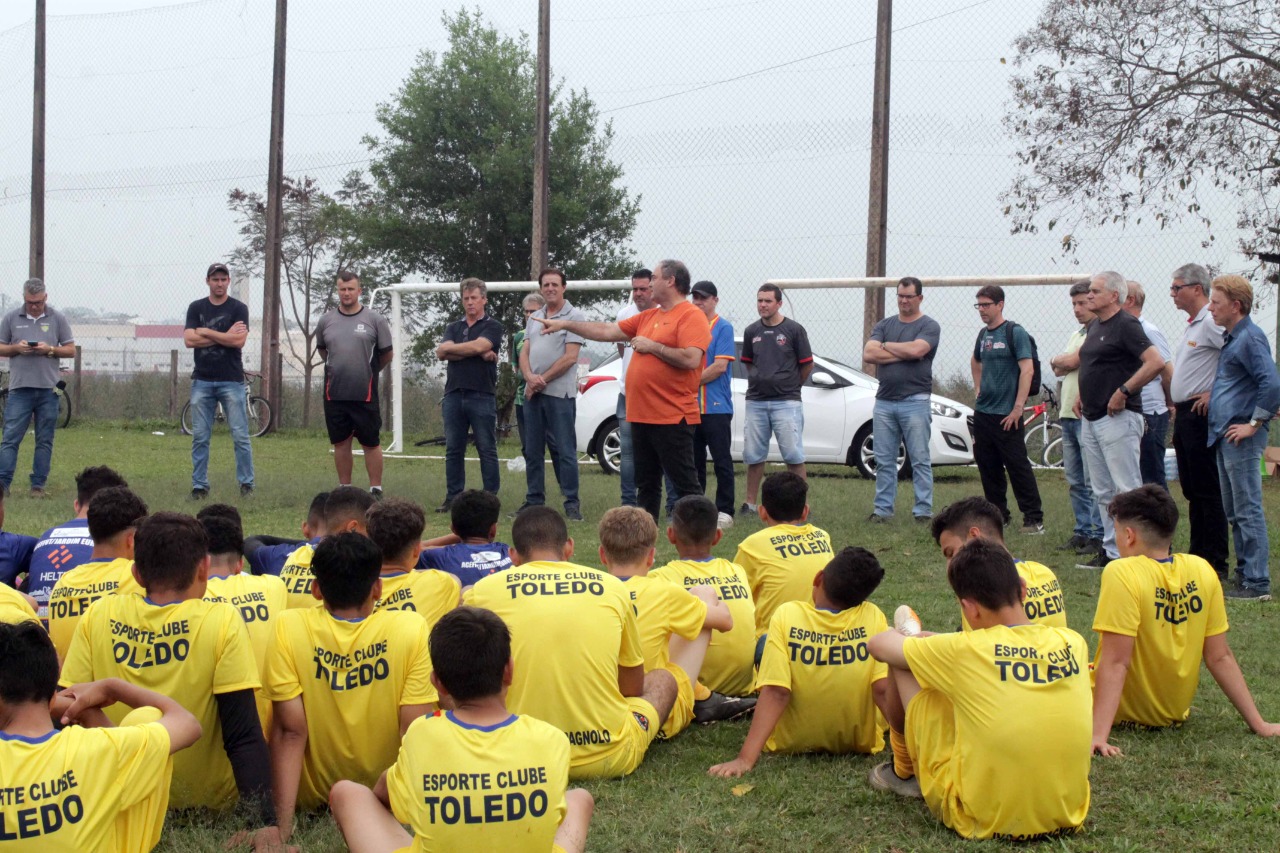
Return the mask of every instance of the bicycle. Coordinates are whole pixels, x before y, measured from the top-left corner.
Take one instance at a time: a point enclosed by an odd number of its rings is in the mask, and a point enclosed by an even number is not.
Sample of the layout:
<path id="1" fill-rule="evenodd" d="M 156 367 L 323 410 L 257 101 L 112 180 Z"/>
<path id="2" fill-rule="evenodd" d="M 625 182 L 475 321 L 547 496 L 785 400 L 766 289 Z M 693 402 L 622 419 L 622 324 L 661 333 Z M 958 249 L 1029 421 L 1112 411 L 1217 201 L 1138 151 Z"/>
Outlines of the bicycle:
<path id="1" fill-rule="evenodd" d="M 1062 445 L 1062 429 L 1056 418 L 1058 400 L 1052 389 L 1046 386 L 1042 392 L 1042 401 L 1035 405 L 1023 407 L 1025 415 L 1023 422 L 1028 456 L 1034 467 L 1062 468 L 1064 464 Z"/>
<path id="2" fill-rule="evenodd" d="M 260 373 L 245 371 L 246 413 L 251 437 L 259 437 L 266 433 L 271 426 L 273 414 L 270 404 L 265 398 L 251 393 L 254 381 L 262 379 Z M 193 430 L 190 399 L 180 411 L 180 428 L 183 435 L 193 435 Z M 220 402 L 216 405 L 214 426 L 226 422 L 226 417 Z"/>
<path id="3" fill-rule="evenodd" d="M 53 391 L 58 398 L 59 408 L 56 424 L 56 428 L 66 428 L 69 424 L 72 416 L 72 412 L 70 396 L 66 389 L 67 384 L 65 380 L 59 379 Z M 9 392 L 7 371 L 3 371 L 4 377 L 4 387 L 0 389 L 0 422 L 3 422 L 3 415 Z M 67 368 L 60 368 L 60 372 L 67 372 Z"/>

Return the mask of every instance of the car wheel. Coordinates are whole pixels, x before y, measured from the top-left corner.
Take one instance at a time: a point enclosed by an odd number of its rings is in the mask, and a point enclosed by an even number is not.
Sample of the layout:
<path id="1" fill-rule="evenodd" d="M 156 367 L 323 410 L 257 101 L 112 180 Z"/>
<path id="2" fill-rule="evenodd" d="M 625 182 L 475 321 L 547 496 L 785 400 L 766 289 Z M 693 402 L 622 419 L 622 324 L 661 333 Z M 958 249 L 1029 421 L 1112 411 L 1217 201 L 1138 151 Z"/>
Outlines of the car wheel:
<path id="1" fill-rule="evenodd" d="M 593 441 L 596 456 L 599 463 L 604 472 L 609 475 L 620 475 L 621 455 L 621 444 L 617 418 L 609 418 L 599 428 Z"/>
<path id="2" fill-rule="evenodd" d="M 876 465 L 874 452 L 872 424 L 868 423 L 856 434 L 849 454 L 852 459 L 852 463 L 864 479 L 875 479 Z M 900 443 L 897 454 L 898 480 L 905 480 L 910 478 L 912 469 L 906 455 L 905 445 Z"/>

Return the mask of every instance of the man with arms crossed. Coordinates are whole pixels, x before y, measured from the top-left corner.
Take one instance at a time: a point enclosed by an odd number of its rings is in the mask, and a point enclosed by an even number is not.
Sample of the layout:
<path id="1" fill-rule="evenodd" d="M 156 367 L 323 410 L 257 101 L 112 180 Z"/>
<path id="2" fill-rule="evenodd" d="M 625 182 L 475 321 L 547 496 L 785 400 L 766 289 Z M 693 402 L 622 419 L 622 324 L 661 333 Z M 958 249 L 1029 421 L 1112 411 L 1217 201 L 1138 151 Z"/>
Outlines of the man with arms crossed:
<path id="1" fill-rule="evenodd" d="M 358 275 L 344 269 L 339 273 L 337 287 L 340 304 L 321 318 L 316 327 L 317 350 L 325 362 L 324 412 L 340 485 L 351 485 L 353 464 L 352 439 L 358 440 L 362 447 L 371 491 L 378 498 L 382 493 L 383 458 L 380 443 L 381 419 L 378 398 L 378 372 L 392 360 L 393 354 L 390 326 L 384 315 L 363 306 L 360 301 L 362 289 Z"/>
<path id="2" fill-rule="evenodd" d="M 436 348 L 436 356 L 447 363 L 446 386 L 442 406 L 446 443 L 446 495 L 438 511 L 446 511 L 452 502 L 466 487 L 465 454 L 468 431 L 474 432 L 484 490 L 497 495 L 500 479 L 496 443 L 496 390 L 498 353 L 504 333 L 502 325 L 487 313 L 487 285 L 478 278 L 466 278 L 460 285 L 464 317 L 446 327 L 443 342 Z"/>
<path id="3" fill-rule="evenodd" d="M 757 291 L 757 309 L 761 319 L 747 327 L 744 333 L 741 359 L 748 368 L 744 460 L 747 464 L 746 500 L 740 511 L 754 515 L 757 511 L 756 500 L 769 448 L 770 433 L 776 438 L 784 462 L 792 473 L 806 478 L 803 438 L 804 417 L 800 390 L 813 368 L 812 354 L 804 327 L 780 314 L 782 291 L 775 285 L 765 284 Z"/>
<path id="4" fill-rule="evenodd" d="M 194 368 L 190 402 L 193 428 L 192 457 L 193 467 L 191 500 L 207 499 L 209 493 L 208 468 L 210 442 L 216 408 L 221 403 L 233 441 L 237 479 L 242 497 L 253 493 L 254 475 L 241 351 L 248 336 L 248 307 L 228 294 L 230 279 L 228 267 L 220 262 L 208 266 L 206 277 L 209 295 L 189 304 L 184 331 L 184 344 L 193 350 Z"/>
<path id="5" fill-rule="evenodd" d="M 1188 503 L 1190 538 L 1188 552 L 1202 558 L 1212 566 L 1221 581 L 1226 581 L 1228 573 L 1228 527 L 1223 505 L 1215 454 L 1205 452 L 1208 445 L 1208 405 L 1223 345 L 1224 330 L 1214 322 L 1209 310 L 1210 275 L 1202 265 L 1186 264 L 1173 273 L 1170 291 L 1175 306 L 1188 314 L 1188 322 L 1174 351 L 1170 394 L 1174 407 L 1173 440 L 1182 492 Z"/>
<path id="6" fill-rule="evenodd" d="M 898 316 L 884 318 L 877 322 L 864 348 L 863 362 L 877 366 L 876 375 L 879 380 L 873 418 L 873 436 L 876 461 L 875 497 L 870 521 L 883 522 L 893 515 L 897 488 L 896 452 L 900 443 L 905 443 L 911 465 L 915 500 L 912 516 L 923 523 L 932 517 L 933 478 L 929 448 L 931 421 L 932 364 L 940 338 L 940 325 L 921 311 L 922 284 L 918 278 L 906 277 L 899 281 L 897 288 Z"/>
<path id="7" fill-rule="evenodd" d="M 1236 555 L 1236 586 L 1224 592 L 1228 598 L 1270 600 L 1268 527 L 1264 512 L 1260 462 L 1268 437 L 1269 422 L 1280 406 L 1280 384 L 1267 335 L 1249 318 L 1254 299 L 1251 285 L 1240 275 L 1224 275 L 1213 280 L 1210 308 L 1214 321 L 1225 329 L 1224 343 L 1208 407 L 1208 443 L 1216 457 L 1225 513 L 1231 524 Z"/>

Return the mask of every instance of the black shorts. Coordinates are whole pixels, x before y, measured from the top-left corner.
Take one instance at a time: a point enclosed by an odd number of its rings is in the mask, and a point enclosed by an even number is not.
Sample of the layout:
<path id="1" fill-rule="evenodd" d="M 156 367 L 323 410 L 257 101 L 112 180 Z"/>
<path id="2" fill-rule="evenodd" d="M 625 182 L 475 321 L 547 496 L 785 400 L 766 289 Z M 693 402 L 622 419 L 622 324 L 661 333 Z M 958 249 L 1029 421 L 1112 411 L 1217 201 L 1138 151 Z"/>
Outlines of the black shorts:
<path id="1" fill-rule="evenodd" d="M 378 405 L 374 402 L 326 400 L 324 402 L 324 414 L 330 442 L 336 445 L 347 441 L 353 436 L 362 447 L 370 448 L 379 446 L 382 421 Z"/>

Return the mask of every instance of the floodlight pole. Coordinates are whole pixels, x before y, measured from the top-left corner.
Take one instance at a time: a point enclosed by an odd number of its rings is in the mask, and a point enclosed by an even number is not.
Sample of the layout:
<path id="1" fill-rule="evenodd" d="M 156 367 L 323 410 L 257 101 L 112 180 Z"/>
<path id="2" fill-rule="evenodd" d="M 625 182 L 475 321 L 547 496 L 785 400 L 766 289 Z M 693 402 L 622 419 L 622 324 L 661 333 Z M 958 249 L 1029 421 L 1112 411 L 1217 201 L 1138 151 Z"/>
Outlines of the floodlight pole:
<path id="1" fill-rule="evenodd" d="M 276 431 L 282 410 L 282 375 L 280 353 L 280 306 L 282 221 L 283 157 L 283 131 L 285 84 L 287 0 L 276 0 L 275 38 L 272 87 L 265 239 L 262 356 L 263 393 L 275 414 L 268 431 Z"/>
<path id="2" fill-rule="evenodd" d="M 536 102 L 533 186 L 531 252 L 531 279 L 537 280 L 542 269 L 546 267 L 548 259 L 549 163 L 549 50 L 550 0 L 539 0 L 538 44 L 536 62 Z"/>
<path id="3" fill-rule="evenodd" d="M 36 0 L 35 21 L 33 112 L 30 217 L 29 277 L 44 279 L 45 229 L 45 133 L 46 101 L 46 0 Z"/>
<path id="4" fill-rule="evenodd" d="M 886 270 L 887 203 L 889 130 L 890 63 L 892 0 L 879 0 L 877 16 L 869 190 L 868 199 L 868 219 L 865 274 L 869 277 L 884 277 Z M 885 293 L 880 287 L 864 291 L 864 318 L 863 341 L 868 340 L 875 324 L 885 316 Z M 863 363 L 863 370 L 873 375 L 876 373 L 876 365 Z"/>

